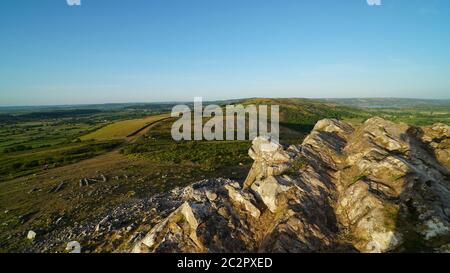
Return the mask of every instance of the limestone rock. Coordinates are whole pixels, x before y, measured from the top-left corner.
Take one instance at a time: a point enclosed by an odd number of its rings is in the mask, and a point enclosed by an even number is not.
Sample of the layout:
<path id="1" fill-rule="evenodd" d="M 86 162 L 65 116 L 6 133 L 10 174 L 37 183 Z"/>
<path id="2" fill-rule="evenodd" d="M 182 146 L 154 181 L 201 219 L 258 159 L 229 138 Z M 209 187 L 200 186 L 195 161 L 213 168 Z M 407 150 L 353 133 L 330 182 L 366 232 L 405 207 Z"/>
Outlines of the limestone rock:
<path id="1" fill-rule="evenodd" d="M 249 212 L 249 214 L 255 218 L 259 218 L 260 214 L 260 212 L 248 199 L 244 198 L 242 194 L 239 192 L 233 187 L 229 185 L 225 185 L 224 188 L 228 190 L 228 194 L 230 198 L 234 203 L 234 206 L 241 206 L 245 209 L 243 210 Z"/>
<path id="2" fill-rule="evenodd" d="M 66 247 L 66 251 L 68 251 L 70 253 L 77 254 L 81 253 L 82 248 L 80 243 L 76 241 L 72 241 L 68 243 Z"/>
<path id="3" fill-rule="evenodd" d="M 337 217 L 345 227 L 350 229 L 353 234 L 358 240 L 354 244 L 360 251 L 375 252 L 391 251 L 402 248 L 402 244 L 408 244 L 411 234 L 429 234 L 420 238 L 423 244 L 434 245 L 430 242 L 431 234 L 437 233 L 449 235 L 447 229 L 449 225 L 448 218 L 442 213 L 448 206 L 449 199 L 448 172 L 428 151 L 418 137 L 418 128 L 411 127 L 405 124 L 397 124 L 378 118 L 373 118 L 368 120 L 349 137 L 349 141 L 344 150 L 347 156 L 345 163 L 339 173 L 339 199 L 336 210 Z M 410 220 L 418 213 L 423 219 Z M 431 223 L 430 219 L 437 220 Z M 432 226 L 431 231 L 427 232 Z"/>
<path id="4" fill-rule="evenodd" d="M 257 181 L 253 184 L 251 188 L 258 196 L 264 203 L 272 213 L 276 213 L 279 203 L 278 205 L 279 194 L 289 191 L 293 187 L 282 184 L 278 181 L 284 178 L 277 178 L 272 176 L 262 181 Z"/>
<path id="5" fill-rule="evenodd" d="M 248 188 L 252 185 L 255 180 L 259 180 L 268 177 L 281 174 L 290 167 L 288 163 L 292 160 L 291 154 L 290 156 L 283 148 L 283 146 L 267 137 L 258 137 L 253 140 L 252 144 L 253 144 L 249 151 L 249 156 L 255 161 L 250 171 L 244 184 L 244 188 Z"/>
<path id="6" fill-rule="evenodd" d="M 186 202 L 172 213 L 169 217 L 159 224 L 155 226 L 145 238 L 134 247 L 133 252 L 138 253 L 150 251 L 166 251 L 170 252 L 170 249 L 176 246 L 180 247 L 180 251 L 201 252 L 203 248 L 197 237 L 196 232 L 198 225 L 198 223 L 189 204 Z"/>
<path id="7" fill-rule="evenodd" d="M 27 239 L 30 240 L 34 240 L 36 236 L 36 233 L 34 231 L 30 230 L 27 235 Z"/>

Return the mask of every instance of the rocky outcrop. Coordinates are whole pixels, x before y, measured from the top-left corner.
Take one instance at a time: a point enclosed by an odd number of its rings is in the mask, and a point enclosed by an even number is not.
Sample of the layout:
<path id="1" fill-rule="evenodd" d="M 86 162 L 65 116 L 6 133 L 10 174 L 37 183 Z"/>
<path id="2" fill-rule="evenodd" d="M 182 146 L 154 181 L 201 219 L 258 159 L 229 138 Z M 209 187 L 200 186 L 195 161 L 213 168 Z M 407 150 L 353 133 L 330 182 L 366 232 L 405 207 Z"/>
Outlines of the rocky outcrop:
<path id="1" fill-rule="evenodd" d="M 338 187 L 339 199 L 336 210 L 340 223 L 350 231 L 355 247 L 362 251 L 371 252 L 381 252 L 399 250 L 418 251 L 422 248 L 427 247 L 432 248 L 440 246 L 443 242 L 448 241 L 450 232 L 448 209 L 450 203 L 449 170 L 441 165 L 422 138 L 421 128 L 410 127 L 405 124 L 397 124 L 378 118 L 372 118 L 367 121 L 348 138 L 348 144 L 344 150 L 346 158 L 341 167 L 336 183 Z"/>
<path id="2" fill-rule="evenodd" d="M 450 186 L 448 165 L 450 148 L 449 126 L 441 124 L 422 128 L 393 123 L 380 118 L 373 118 L 358 126 L 331 119 L 319 121 L 302 144 L 286 148 L 268 138 L 256 138 L 248 154 L 255 161 L 244 184 L 225 179 L 215 179 L 198 182 L 186 188 L 177 189 L 152 201 L 163 207 L 168 207 L 164 203 L 177 204 L 167 217 L 156 222 L 131 248 L 133 252 L 312 252 L 345 251 L 377 252 L 398 251 L 447 251 L 450 240 Z"/>
<path id="3" fill-rule="evenodd" d="M 281 145 L 275 141 L 271 141 L 270 138 L 262 137 L 254 139 L 252 146 L 249 151 L 249 156 L 255 161 L 244 183 L 244 188 L 249 188 L 255 181 L 260 180 L 265 178 L 283 174 L 289 167 L 289 163 L 294 155 L 283 149 L 282 145 Z"/>
<path id="4" fill-rule="evenodd" d="M 331 205 L 333 186 L 328 178 L 321 179 L 322 175 L 314 168 L 305 171 L 309 174 L 303 174 L 292 168 L 301 156 L 301 146 L 291 146 L 285 151 L 281 145 L 266 138 L 258 138 L 253 141 L 253 146 L 249 153 L 256 161 L 243 187 L 235 181 L 220 179 L 203 181 L 186 188 L 175 191 L 174 196 L 184 196 L 185 203 L 172 214 L 156 226 L 140 241 L 133 248 L 134 252 L 160 251 L 177 252 L 299 252 L 332 251 L 340 247 L 336 242 L 337 222 Z M 198 225 L 192 220 L 188 222 L 189 217 L 180 217 L 180 208 L 192 215 Z M 185 236 L 187 230 L 196 230 L 194 241 L 191 236 Z M 174 224 L 179 227 L 169 229 L 170 224 Z M 278 168 L 277 164 L 284 165 Z M 179 190 L 185 193 L 180 195 Z"/>

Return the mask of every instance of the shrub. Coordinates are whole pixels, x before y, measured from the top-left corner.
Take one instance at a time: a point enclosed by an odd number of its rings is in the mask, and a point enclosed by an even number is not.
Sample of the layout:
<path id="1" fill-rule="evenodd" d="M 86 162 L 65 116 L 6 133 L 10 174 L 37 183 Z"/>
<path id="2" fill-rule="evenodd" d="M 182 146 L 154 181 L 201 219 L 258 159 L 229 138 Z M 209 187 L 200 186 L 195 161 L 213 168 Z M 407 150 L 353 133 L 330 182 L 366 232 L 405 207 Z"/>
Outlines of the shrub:
<path id="1" fill-rule="evenodd" d="M 20 169 L 21 167 L 22 169 L 23 163 L 21 162 L 16 162 L 12 164 L 12 168 L 16 170 Z"/>
<path id="2" fill-rule="evenodd" d="M 24 167 L 27 168 L 31 168 L 39 166 L 39 164 L 38 160 L 33 160 L 31 161 L 30 161 L 24 164 Z"/>

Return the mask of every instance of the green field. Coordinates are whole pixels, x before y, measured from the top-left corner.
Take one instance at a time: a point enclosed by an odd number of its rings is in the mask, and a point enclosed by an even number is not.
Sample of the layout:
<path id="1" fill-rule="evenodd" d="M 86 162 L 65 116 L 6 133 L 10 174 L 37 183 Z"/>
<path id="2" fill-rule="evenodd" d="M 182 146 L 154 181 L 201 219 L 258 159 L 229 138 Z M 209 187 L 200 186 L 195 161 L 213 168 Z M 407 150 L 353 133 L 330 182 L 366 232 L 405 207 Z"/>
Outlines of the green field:
<path id="1" fill-rule="evenodd" d="M 42 148 L 25 151 L 21 151 L 0 155 L 0 182 L 10 180 L 22 176 L 74 163 L 86 159 L 91 158 L 118 147 L 123 142 L 119 141 L 91 141 L 90 142 L 63 144 L 65 145 L 54 146 L 47 148 Z"/>
<path id="2" fill-rule="evenodd" d="M 171 127 L 174 120 L 167 120 L 154 127 L 145 135 L 140 138 L 134 143 L 130 143 L 121 149 L 121 153 L 130 156 L 136 156 L 161 165 L 172 166 L 177 166 L 177 168 L 196 168 L 207 173 L 218 169 L 241 164 L 248 166 L 251 161 L 247 154 L 251 145 L 249 141 L 174 141 L 171 136 Z"/>
<path id="3" fill-rule="evenodd" d="M 144 110 L 115 110 L 87 110 L 49 110 L 38 112 L 23 112 L 3 114 L 0 129 L 0 181 L 7 181 L 22 176 L 70 164 L 102 154 L 123 144 L 123 140 L 113 137 L 95 140 L 80 141 L 82 137 L 97 132 L 109 124 L 113 124 L 125 119 L 124 123 L 130 123 L 135 125 L 122 128 L 126 134 L 133 133 L 136 128 L 161 117 L 157 115 L 147 117 L 152 111 Z"/>

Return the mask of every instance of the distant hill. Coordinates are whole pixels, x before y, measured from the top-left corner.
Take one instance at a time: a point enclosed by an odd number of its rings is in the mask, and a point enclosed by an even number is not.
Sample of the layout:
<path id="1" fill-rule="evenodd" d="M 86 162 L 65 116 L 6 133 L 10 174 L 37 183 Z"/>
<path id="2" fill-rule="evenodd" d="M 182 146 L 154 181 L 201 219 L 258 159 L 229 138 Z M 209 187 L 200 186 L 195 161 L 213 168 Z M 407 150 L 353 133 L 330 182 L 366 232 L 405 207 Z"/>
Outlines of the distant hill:
<path id="1" fill-rule="evenodd" d="M 0 113 L 0 123 L 9 123 L 30 121 L 45 120 L 50 119 L 69 118 L 84 117 L 89 116 L 95 114 L 101 113 L 103 111 L 96 109 L 68 109 L 64 110 L 42 111 L 37 112 L 33 112 L 16 115 L 8 114 L 4 114 Z"/>
<path id="2" fill-rule="evenodd" d="M 309 132 L 314 124 L 318 121 L 325 118 L 334 118 L 341 119 L 345 118 L 368 117 L 367 113 L 364 111 L 350 107 L 333 103 L 310 99 L 290 98 L 279 98 L 275 99 L 269 98 L 255 98 L 251 99 L 247 99 L 240 102 L 245 105 L 253 104 L 258 105 L 280 105 L 280 122 L 292 125 L 303 125 L 308 124 L 312 127 L 306 130 Z"/>
<path id="3" fill-rule="evenodd" d="M 397 98 L 356 98 L 334 99 L 330 98 L 328 99 L 320 99 L 319 101 L 329 102 L 352 107 L 365 108 L 403 108 L 426 107 L 450 107 L 450 99 L 436 100 L 419 99 Z"/>
<path id="4" fill-rule="evenodd" d="M 24 114 L 40 112 L 65 111 L 70 110 L 98 110 L 103 111 L 126 110 L 150 110 L 164 112 L 170 112 L 174 106 L 180 104 L 184 104 L 193 107 L 193 101 L 179 102 L 174 102 L 166 101 L 168 102 L 138 103 L 116 103 L 94 104 L 53 105 L 33 106 L 0 106 L 0 114 Z M 204 102 L 204 104 L 219 104 L 219 105 L 235 103 L 240 100 L 226 100 L 222 101 L 212 101 Z"/>
<path id="5" fill-rule="evenodd" d="M 62 111 L 71 110 L 86 110 L 84 109 L 93 110 L 99 110 L 104 111 L 119 110 L 136 105 L 141 105 L 137 103 L 110 103 L 108 104 L 93 104 L 79 105 L 73 104 L 75 105 L 63 105 L 33 106 L 0 106 L 0 113 L 9 113 L 20 114 L 40 112 Z"/>

